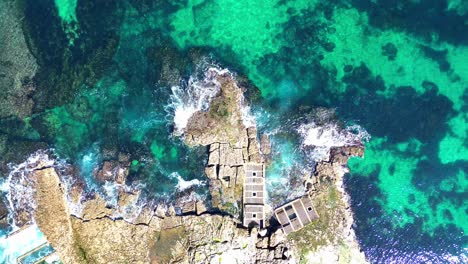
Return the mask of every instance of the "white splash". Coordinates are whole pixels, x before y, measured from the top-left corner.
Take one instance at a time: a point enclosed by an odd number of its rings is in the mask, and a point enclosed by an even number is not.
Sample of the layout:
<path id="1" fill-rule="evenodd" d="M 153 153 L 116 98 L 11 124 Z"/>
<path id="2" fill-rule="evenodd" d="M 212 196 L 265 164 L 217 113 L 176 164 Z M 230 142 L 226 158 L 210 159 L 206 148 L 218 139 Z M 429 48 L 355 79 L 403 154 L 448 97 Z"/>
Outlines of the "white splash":
<path id="1" fill-rule="evenodd" d="M 220 84 L 217 80 L 217 76 L 229 73 L 228 69 L 219 69 L 211 66 L 205 73 L 203 79 L 199 80 L 196 76 L 191 76 L 186 85 L 171 87 L 172 93 L 170 97 L 169 104 L 166 108 L 166 110 L 173 115 L 173 120 L 175 128 L 174 135 L 182 135 L 187 125 L 189 120 L 195 112 L 202 110 L 202 111 L 206 111 L 208 108 L 212 99 L 220 92 Z"/>
<path id="2" fill-rule="evenodd" d="M 121 185 L 111 181 L 106 181 L 102 187 L 103 191 L 102 193 L 104 197 L 103 197 L 106 201 L 108 205 L 113 205 L 111 206 L 117 207 L 118 199 L 118 192 L 119 190 L 122 186 Z"/>
<path id="3" fill-rule="evenodd" d="M 330 153 L 330 148 L 335 147 L 352 146 L 361 145 L 365 141 L 369 140 L 370 136 L 364 129 L 357 125 L 349 126 L 343 129 L 339 127 L 336 123 L 331 123 L 324 125 L 318 125 L 312 122 L 312 123 L 301 125 L 298 130 L 303 139 L 302 144 L 304 146 L 310 146 L 314 147 L 314 151 L 312 153 L 312 157 L 316 160 L 328 160 Z"/>
<path id="4" fill-rule="evenodd" d="M 8 219 L 13 231 L 19 230 L 16 217 L 21 214 L 23 220 L 26 215 L 26 222 L 21 224 L 34 224 L 35 222 L 33 213 L 36 209 L 35 193 L 36 191 L 33 177 L 31 177 L 31 173 L 38 168 L 51 167 L 55 168 L 59 176 L 65 191 L 66 201 L 71 215 L 82 217 L 82 213 L 86 202 L 85 194 L 88 190 L 83 190 L 78 182 L 80 180 L 69 174 L 70 165 L 63 160 L 58 159 L 54 159 L 49 156 L 50 151 L 39 150 L 31 155 L 26 161 L 20 164 L 11 166 L 11 171 L 6 179 L 0 183 L 0 191 L 5 193 L 9 214 Z M 140 190 L 144 189 L 144 185 L 137 182 L 130 186 L 109 181 L 107 181 L 101 186 L 96 185 L 92 190 L 99 194 L 113 210 L 112 218 L 122 218 L 130 223 L 135 220 L 141 212 L 147 201 L 140 197 Z M 119 198 L 122 193 L 126 193 L 133 196 L 127 204 L 119 205 Z M 201 184 L 198 182 L 187 181 L 186 183 L 181 183 L 182 188 L 188 184 Z M 73 188 L 77 188 L 78 193 L 74 193 Z"/>
<path id="5" fill-rule="evenodd" d="M 256 127 L 256 120 L 255 116 L 251 113 L 251 109 L 244 101 L 243 95 L 242 98 L 241 103 L 242 101 L 241 108 L 241 114 L 243 125 L 248 128 L 249 127 Z"/>
<path id="6" fill-rule="evenodd" d="M 193 186 L 200 186 L 205 184 L 205 182 L 197 179 L 195 179 L 187 181 L 182 178 L 178 173 L 179 172 L 174 172 L 169 175 L 172 178 L 177 179 L 178 182 L 176 186 L 176 191 L 181 192 Z"/>
<path id="7" fill-rule="evenodd" d="M 106 181 L 98 191 L 98 193 L 106 202 L 106 204 L 112 208 L 112 214 L 110 217 L 114 219 L 121 218 L 130 223 L 133 223 L 138 217 L 147 203 L 146 199 L 141 196 L 141 190 L 145 189 L 145 184 L 137 183 L 131 186 L 126 185 L 117 183 L 114 181 Z M 124 204 L 120 204 L 121 199 L 123 194 L 131 196 Z"/>
<path id="8" fill-rule="evenodd" d="M 23 163 L 16 165 L 10 165 L 10 172 L 7 178 L 2 184 L 1 190 L 5 192 L 5 196 L 7 200 L 9 209 L 9 221 L 14 231 L 18 229 L 16 224 L 15 213 L 22 212 L 29 217 L 29 223 L 33 223 L 32 214 L 33 211 L 36 207 L 36 203 L 34 197 L 35 191 L 33 181 L 29 176 L 32 171 L 41 167 L 45 167 L 54 166 L 54 160 L 49 158 L 49 156 L 45 151 L 39 150 L 33 154 Z"/>
<path id="9" fill-rule="evenodd" d="M 234 74 L 225 68 L 223 69 L 213 64 L 209 67 L 205 67 L 208 62 L 203 62 L 198 68 L 207 68 L 205 71 L 201 80 L 194 76 L 190 77 L 187 84 L 179 86 L 170 87 L 172 92 L 166 111 L 169 112 L 173 119 L 175 130 L 174 135 L 179 136 L 183 134 L 189 120 L 196 111 L 206 111 L 209 107 L 212 100 L 220 91 L 220 84 L 217 80 L 218 76 L 229 75 L 234 79 Z M 245 103 L 245 99 L 242 94 L 240 99 L 241 105 L 241 115 L 242 121 L 245 127 L 255 127 L 256 125 L 255 117 L 252 115 L 250 107 Z"/>

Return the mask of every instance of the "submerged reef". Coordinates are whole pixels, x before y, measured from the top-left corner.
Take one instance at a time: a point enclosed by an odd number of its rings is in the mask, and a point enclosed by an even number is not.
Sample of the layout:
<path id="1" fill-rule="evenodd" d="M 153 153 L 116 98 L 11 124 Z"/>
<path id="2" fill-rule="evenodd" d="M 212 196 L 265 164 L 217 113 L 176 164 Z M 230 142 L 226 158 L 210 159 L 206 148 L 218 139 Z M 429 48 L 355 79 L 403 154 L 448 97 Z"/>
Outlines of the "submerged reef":
<path id="1" fill-rule="evenodd" d="M 2 101 L 0 105 L 0 118 L 24 118 L 31 115 L 34 103 L 30 98 L 36 88 L 32 80 L 38 70 L 38 65 L 34 56 L 29 52 L 22 28 L 21 19 L 21 12 L 16 3 L 9 1 L 0 1 L 0 15 L 3 19 L 0 19 L 0 56 L 1 73 L 0 78 L 0 97 Z"/>

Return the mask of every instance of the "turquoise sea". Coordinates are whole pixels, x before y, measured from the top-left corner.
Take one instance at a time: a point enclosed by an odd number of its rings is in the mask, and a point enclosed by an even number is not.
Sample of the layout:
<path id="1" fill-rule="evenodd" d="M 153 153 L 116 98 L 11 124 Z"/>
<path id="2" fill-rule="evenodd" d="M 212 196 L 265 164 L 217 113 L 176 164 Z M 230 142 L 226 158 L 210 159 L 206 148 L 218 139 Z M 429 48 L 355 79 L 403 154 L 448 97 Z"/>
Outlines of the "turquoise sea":
<path id="1" fill-rule="evenodd" d="M 38 148 L 54 148 L 57 155 L 78 167 L 83 177 L 91 177 L 92 168 L 101 161 L 115 158 L 119 152 L 129 154 L 132 164 L 129 181 L 144 181 L 146 195 L 158 199 L 170 199 L 178 182 L 175 172 L 185 180 L 204 180 L 203 169 L 207 154 L 203 148 L 188 148 L 174 133 L 175 87 L 186 90 L 191 80 L 200 78 L 207 64 L 229 69 L 246 89 L 246 96 L 261 131 L 272 134 L 274 161 L 269 169 L 272 179 L 279 182 L 300 170 L 311 170 L 315 161 L 310 151 L 301 148 L 301 126 L 312 121 L 323 108 L 334 110 L 335 114 L 324 122 L 347 128 L 352 135 L 367 131 L 365 157 L 350 159 L 350 173 L 344 178 L 355 219 L 354 229 L 361 246 L 371 263 L 467 263 L 468 257 L 468 2 L 461 0 L 258 0 L 254 1 L 234 0 L 115 1 L 97 0 L 17 0 L 28 50 L 37 61 L 38 69 L 32 80 L 20 80 L 34 85 L 35 89 L 28 96 L 34 103 L 30 111 L 21 115 L 14 111 L 0 118 L 0 150 L 2 175 L 8 174 L 7 162 L 20 163 Z M 207 190 L 199 187 L 200 194 Z"/>

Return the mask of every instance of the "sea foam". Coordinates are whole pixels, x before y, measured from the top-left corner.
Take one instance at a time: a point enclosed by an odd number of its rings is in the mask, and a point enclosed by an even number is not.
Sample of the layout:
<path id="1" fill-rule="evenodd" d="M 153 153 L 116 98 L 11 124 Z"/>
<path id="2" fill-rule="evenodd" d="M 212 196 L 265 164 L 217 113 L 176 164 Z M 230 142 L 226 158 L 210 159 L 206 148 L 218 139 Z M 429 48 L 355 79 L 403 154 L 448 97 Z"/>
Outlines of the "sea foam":
<path id="1" fill-rule="evenodd" d="M 235 78 L 234 74 L 227 69 L 213 64 L 205 66 L 210 63 L 204 62 L 198 68 L 197 72 L 203 71 L 202 78 L 195 74 L 191 76 L 187 82 L 180 85 L 171 87 L 172 94 L 171 95 L 166 110 L 173 119 L 174 129 L 174 134 L 178 136 L 182 135 L 189 121 L 193 114 L 199 111 L 206 111 L 209 107 L 212 100 L 220 91 L 221 85 L 217 79 L 221 75 L 230 75 L 234 80 Z M 245 102 L 245 98 L 241 94 L 240 103 L 242 121 L 245 127 L 252 127 L 256 125 L 255 118 L 251 113 L 250 107 Z"/>
<path id="2" fill-rule="evenodd" d="M 15 212 L 20 212 L 20 211 L 30 219 L 29 223 L 33 223 L 32 213 L 36 207 L 36 203 L 34 198 L 35 192 L 33 180 L 29 177 L 31 172 L 36 169 L 42 167 L 48 167 L 56 165 L 53 159 L 50 158 L 47 152 L 42 150 L 34 153 L 24 162 L 16 165 L 10 165 L 10 172 L 7 178 L 2 184 L 2 191 L 5 192 L 5 196 L 7 201 L 9 212 L 9 222 L 14 231 L 18 229 L 15 217 Z"/>
<path id="3" fill-rule="evenodd" d="M 183 179 L 177 172 L 174 172 L 170 174 L 171 179 L 172 178 L 177 179 L 176 191 L 179 192 L 185 191 L 186 190 L 192 187 L 196 186 L 200 186 L 205 184 L 205 182 L 197 179 L 189 180 L 188 181 Z"/>
<path id="4" fill-rule="evenodd" d="M 337 124 L 333 122 L 322 125 L 318 125 L 313 122 L 312 123 L 304 124 L 299 127 L 297 131 L 302 136 L 302 147 L 313 147 L 313 151 L 311 153 L 313 159 L 317 161 L 328 160 L 330 153 L 330 149 L 334 147 L 352 146 L 361 145 L 365 141 L 370 140 L 370 135 L 364 129 L 357 125 L 348 126 L 344 128 L 342 128 Z"/>
<path id="5" fill-rule="evenodd" d="M 182 135 L 187 125 L 189 120 L 195 112 L 202 110 L 203 111 L 207 110 L 211 101 L 220 91 L 220 84 L 216 78 L 218 75 L 226 73 L 228 70 L 222 70 L 211 66 L 205 73 L 202 79 L 200 79 L 195 76 L 190 77 L 187 83 L 177 86 L 171 87 L 172 93 L 166 110 L 173 116 L 174 130 L 174 135 Z"/>

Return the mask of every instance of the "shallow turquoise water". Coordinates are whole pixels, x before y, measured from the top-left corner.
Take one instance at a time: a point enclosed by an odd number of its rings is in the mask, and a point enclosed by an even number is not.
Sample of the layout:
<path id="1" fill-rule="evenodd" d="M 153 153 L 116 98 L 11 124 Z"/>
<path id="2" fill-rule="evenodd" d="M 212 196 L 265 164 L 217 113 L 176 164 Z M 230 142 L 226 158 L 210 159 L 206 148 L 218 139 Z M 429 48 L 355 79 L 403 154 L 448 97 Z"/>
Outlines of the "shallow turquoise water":
<path id="1" fill-rule="evenodd" d="M 296 130 L 314 108 L 321 106 L 336 109 L 338 119 L 345 123 L 358 124 L 371 135 L 364 159 L 355 158 L 350 161 L 351 172 L 345 180 L 356 218 L 356 233 L 369 259 L 376 263 L 396 262 L 415 263 L 425 262 L 444 263 L 450 255 L 458 258 L 468 250 L 468 207 L 467 194 L 468 152 L 468 25 L 468 9 L 464 1 L 301 1 L 252 1 L 210 0 L 177 1 L 171 4 L 130 1 L 113 2 L 80 0 L 55 2 L 27 1 L 25 29 L 35 47 L 42 69 L 36 78 L 38 88 L 34 98 L 36 102 L 33 116 L 19 121 L 21 127 L 10 135 L 54 146 L 59 154 L 81 166 L 82 174 L 89 177 L 92 164 L 111 157 L 109 153 L 119 151 L 128 153 L 134 161 L 130 180 L 144 180 L 149 194 L 157 197 L 170 194 L 177 183 L 169 174 L 177 172 L 185 179 L 203 179 L 203 162 L 207 155 L 203 149 L 188 149 L 172 133 L 172 115 L 167 110 L 171 93 L 170 86 L 196 73 L 197 57 L 206 56 L 249 79 L 248 95 L 255 111 L 262 111 L 259 129 L 266 132 L 279 131 L 272 140 L 277 151 L 270 174 L 279 181 L 290 171 L 308 169 L 314 164 L 306 152 L 297 150 L 300 143 Z"/>

